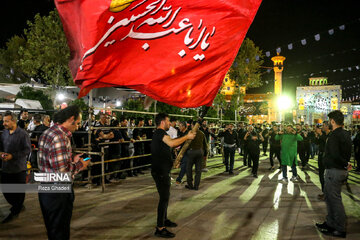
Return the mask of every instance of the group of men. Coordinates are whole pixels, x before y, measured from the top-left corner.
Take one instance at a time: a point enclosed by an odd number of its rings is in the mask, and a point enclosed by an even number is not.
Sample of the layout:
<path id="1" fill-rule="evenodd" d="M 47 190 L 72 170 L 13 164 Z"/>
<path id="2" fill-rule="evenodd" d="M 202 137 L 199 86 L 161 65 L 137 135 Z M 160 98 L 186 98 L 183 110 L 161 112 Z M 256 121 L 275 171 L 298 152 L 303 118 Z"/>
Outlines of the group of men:
<path id="1" fill-rule="evenodd" d="M 235 150 L 239 148 L 244 160 L 244 164 L 252 167 L 252 176 L 257 177 L 261 142 L 266 155 L 265 141 L 270 141 L 270 157 L 271 169 L 274 165 L 273 156 L 276 156 L 282 169 L 283 181 L 287 182 L 287 173 L 286 166 L 292 166 L 293 181 L 298 180 L 296 169 L 298 152 L 303 167 L 306 167 L 308 159 L 301 157 L 306 154 L 307 148 L 304 138 L 309 137 L 309 132 L 304 131 L 300 125 L 281 127 L 275 125 L 270 129 L 261 129 L 257 126 L 250 126 L 246 128 L 241 124 L 236 131 L 231 123 L 216 135 L 203 122 L 199 130 L 194 129 L 188 132 L 188 123 L 181 122 L 175 137 L 168 135 L 175 132 L 171 131 L 171 127 L 175 129 L 176 124 L 171 124 L 167 114 L 158 114 L 155 119 L 156 128 L 151 130 L 151 141 L 150 145 L 151 159 L 151 174 L 155 182 L 160 197 L 158 207 L 157 227 L 155 232 L 155 236 L 168 238 L 176 236 L 166 228 L 178 225 L 167 218 L 167 212 L 171 182 L 170 171 L 173 165 L 174 155 L 172 151 L 189 139 L 193 140 L 182 160 L 182 166 L 186 163 L 185 172 L 187 176 L 187 189 L 198 190 L 201 177 L 201 170 L 205 167 L 207 153 L 209 149 L 207 139 L 214 138 L 223 139 L 225 171 L 233 175 Z M 315 224 L 320 231 L 328 235 L 344 237 L 346 233 L 346 217 L 341 198 L 341 187 L 348 175 L 348 164 L 350 160 L 352 143 L 350 134 L 343 129 L 344 117 L 340 111 L 334 111 L 328 115 L 329 121 L 315 129 L 313 142 L 318 146 L 320 180 L 322 184 L 323 196 L 327 204 L 328 214 L 324 223 Z M 54 124 L 43 132 L 38 138 L 37 164 L 40 172 L 68 172 L 73 176 L 86 168 L 89 162 L 84 160 L 80 154 L 73 156 L 71 140 L 72 135 L 81 125 L 81 111 L 75 106 L 70 106 L 58 112 L 54 117 Z M 25 120 L 17 121 L 16 116 L 10 112 L 6 112 L 3 121 L 4 129 L 1 137 L 2 183 L 25 183 L 26 173 L 26 161 L 31 151 L 29 134 L 20 127 Z M 39 201 L 49 239 L 68 239 L 70 235 L 70 223 L 74 198 L 73 190 L 71 193 L 39 193 Z M 110 124 L 115 127 L 120 126 L 125 127 L 118 132 L 101 129 L 95 130 L 95 141 L 119 141 L 120 149 L 110 149 L 108 154 L 121 156 L 123 149 L 121 139 L 127 141 L 124 136 L 128 136 L 126 119 L 112 119 Z M 2 221 L 6 223 L 18 216 L 20 212 L 24 210 L 24 193 L 4 193 L 5 198 L 11 205 L 10 214 Z M 138 129 L 134 129 L 133 138 L 128 137 L 130 144 L 132 139 L 142 139 L 148 136 L 140 130 L 144 124 L 143 119 L 139 119 Z M 108 119 L 106 115 L 101 115 L 97 126 L 104 127 L 108 125 Z M 193 183 L 192 172 L 193 165 L 195 165 L 195 180 Z M 136 149 L 141 147 L 134 145 L 135 151 L 142 151 Z"/>
<path id="2" fill-rule="evenodd" d="M 2 132 L 0 140 L 0 166 L 2 167 L 1 178 L 1 184 L 25 184 L 27 176 L 26 172 L 27 168 L 27 162 L 31 162 L 34 167 L 37 167 L 37 162 L 36 151 L 31 152 L 33 144 L 33 147 L 37 147 L 37 142 L 41 134 L 50 127 L 50 117 L 46 115 L 35 114 L 31 121 L 29 118 L 29 114 L 27 110 L 22 110 L 19 115 L 19 119 L 12 111 L 6 111 L 4 115 L 0 114 L 0 129 Z M 20 212 L 26 210 L 24 205 L 25 193 L 12 193 L 4 192 L 3 194 L 5 198 L 11 206 L 9 215 L 1 221 L 5 223 L 9 222 L 18 216 Z"/>
<path id="3" fill-rule="evenodd" d="M 137 124 L 134 118 L 131 118 L 129 123 L 128 119 L 122 116 L 118 118 L 114 113 L 112 117 L 104 113 L 99 113 L 99 121 L 93 121 L 92 125 L 98 129 L 93 131 L 91 139 L 92 141 L 92 150 L 101 152 L 101 147 L 104 147 L 105 156 L 105 160 L 116 159 L 134 156 L 140 156 L 139 158 L 117 161 L 107 164 L 106 165 L 107 171 L 116 173 L 111 175 L 109 179 L 105 179 L 106 183 L 129 177 L 136 176 L 139 174 L 143 174 L 143 170 L 142 166 L 150 163 L 150 157 L 141 157 L 141 155 L 148 154 L 150 153 L 150 142 L 146 139 L 152 139 L 152 135 L 154 130 L 152 119 L 148 119 L 145 125 L 145 119 L 141 117 L 137 118 Z M 94 165 L 91 169 L 91 175 L 100 175 L 100 165 Z M 99 162 L 102 158 L 94 156 L 91 161 L 94 162 Z M 100 178 L 95 178 L 92 182 L 98 185 L 100 184 Z M 85 122 L 82 128 L 83 130 L 87 130 L 87 122 Z M 87 134 L 81 141 L 86 142 Z M 130 169 L 132 170 L 122 171 L 125 169 Z M 82 177 L 86 177 L 85 173 Z"/>
<path id="4" fill-rule="evenodd" d="M 346 217 L 341 195 L 341 188 L 347 178 L 352 148 L 351 134 L 343 129 L 344 123 L 344 115 L 339 111 L 334 111 L 328 114 L 329 122 L 324 122 L 322 126 L 316 126 L 314 133 L 306 126 L 304 130 L 301 125 L 297 124 L 295 129 L 291 124 L 284 127 L 273 126 L 271 130 L 260 129 L 260 131 L 255 131 L 251 125 L 246 129 L 241 125 L 236 132 L 232 124 L 228 124 L 224 130 L 216 136 L 223 139 L 225 172 L 233 173 L 235 151 L 239 147 L 243 150 L 244 164 L 252 165 L 252 175 L 257 178 L 257 174 L 260 152 L 260 144 L 264 142 L 266 137 L 270 139 L 270 156 L 271 170 L 274 165 L 272 154 L 278 158 L 283 177 L 281 181 L 287 184 L 287 165 L 292 168 L 292 181 L 299 180 L 296 167 L 298 164 L 297 157 L 299 153 L 303 171 L 306 170 L 308 162 L 308 147 L 312 142 L 318 146 L 318 154 L 319 176 L 323 193 L 319 197 L 324 198 L 327 206 L 326 222 L 315 224 L 320 232 L 326 235 L 346 238 Z M 196 139 L 201 131 L 191 131 L 182 137 L 172 139 L 166 133 L 170 127 L 170 122 L 167 114 L 159 114 L 156 118 L 156 129 L 152 143 L 152 175 L 155 181 L 160 197 L 158 208 L 158 217 L 155 235 L 159 237 L 168 238 L 176 237 L 174 233 L 170 232 L 166 227 L 175 227 L 178 225 L 167 218 L 167 210 L 170 193 L 170 173 L 173 157 L 171 153 L 171 148 L 181 145 L 186 139 Z M 184 123 L 180 123 L 180 132 L 184 132 Z M 166 161 L 166 169 L 163 167 Z M 311 137 L 310 141 L 305 140 Z M 167 151 L 166 155 L 162 154 Z M 197 157 L 200 159 L 201 154 Z"/>
<path id="5" fill-rule="evenodd" d="M 37 163 L 40 172 L 51 173 L 61 173 L 68 172 L 73 176 L 80 171 L 86 169 L 88 163 L 81 158 L 79 154 L 74 156 L 72 152 L 71 141 L 72 133 L 78 129 L 81 121 L 81 112 L 79 108 L 75 106 L 71 106 L 62 110 L 55 114 L 53 126 L 50 126 L 50 122 L 47 116 L 42 117 L 35 114 L 32 123 L 28 118 L 28 112 L 24 111 L 20 113 L 20 119 L 18 119 L 14 113 L 7 111 L 2 119 L 4 128 L 1 134 L 0 143 L 0 157 L 2 161 L 1 184 L 26 184 L 26 176 L 27 164 L 31 151 L 31 142 L 30 137 L 38 141 Z M 48 235 L 48 239 L 70 239 L 70 219 L 71 219 L 74 196 L 73 191 L 70 193 L 39 193 L 39 201 Z M 25 210 L 24 202 L 25 196 L 24 192 L 15 193 L 3 192 L 5 198 L 11 206 L 10 212 L 6 218 L 2 220 L 3 224 L 10 222 L 17 217 L 21 212 Z M 31 135 L 26 131 L 31 123 L 34 124 Z"/>

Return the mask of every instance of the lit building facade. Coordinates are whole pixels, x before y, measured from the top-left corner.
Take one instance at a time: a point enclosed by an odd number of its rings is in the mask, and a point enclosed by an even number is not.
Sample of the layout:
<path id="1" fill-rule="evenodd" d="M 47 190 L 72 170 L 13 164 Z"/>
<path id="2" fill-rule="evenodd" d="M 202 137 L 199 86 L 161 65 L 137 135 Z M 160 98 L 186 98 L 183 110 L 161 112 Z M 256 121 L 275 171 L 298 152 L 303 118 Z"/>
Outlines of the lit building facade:
<path id="1" fill-rule="evenodd" d="M 296 122 L 302 122 L 308 124 L 313 124 L 320 123 L 327 119 L 327 114 L 334 110 L 340 110 L 340 102 L 342 98 L 342 91 L 340 85 L 327 85 L 327 77 L 321 77 L 319 78 L 309 78 L 309 86 L 301 87 L 297 87 L 296 94 L 297 109 L 296 112 L 297 117 Z"/>
<path id="2" fill-rule="evenodd" d="M 244 97 L 244 104 L 240 107 L 239 112 L 240 116 L 245 116 L 250 124 L 267 122 L 270 123 L 276 120 L 276 107 L 275 105 L 276 101 L 274 101 L 275 97 L 273 93 L 269 93 L 265 94 L 246 94 Z"/>
<path id="3" fill-rule="evenodd" d="M 240 87 L 240 91 L 244 97 L 244 104 L 240 106 L 239 113 L 240 116 L 246 117 L 249 123 L 261 123 L 266 122 L 270 123 L 276 121 L 285 120 L 280 116 L 285 112 L 280 112 L 278 108 L 277 109 L 276 99 L 282 95 L 282 73 L 284 69 L 284 62 L 286 58 L 277 54 L 278 55 L 271 58 L 274 63 L 273 69 L 274 71 L 274 93 L 269 92 L 264 94 L 246 94 L 246 87 Z M 229 75 L 227 74 L 224 80 L 224 85 L 221 91 L 221 94 L 225 95 L 225 99 L 229 102 L 237 87 L 234 81 L 230 79 Z"/>

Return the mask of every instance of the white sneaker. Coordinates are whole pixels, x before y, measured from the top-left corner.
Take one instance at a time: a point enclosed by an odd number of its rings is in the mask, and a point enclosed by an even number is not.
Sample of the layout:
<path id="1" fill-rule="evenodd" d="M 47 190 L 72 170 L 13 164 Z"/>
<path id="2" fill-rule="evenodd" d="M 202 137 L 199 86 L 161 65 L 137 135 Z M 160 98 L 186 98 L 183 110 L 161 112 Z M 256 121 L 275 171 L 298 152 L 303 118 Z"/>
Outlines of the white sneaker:
<path id="1" fill-rule="evenodd" d="M 200 171 L 204 172 L 208 172 L 209 171 L 208 168 L 205 168 Z"/>
<path id="2" fill-rule="evenodd" d="M 283 178 L 279 181 L 282 181 L 284 183 L 288 183 L 288 179 L 287 178 Z"/>
<path id="3" fill-rule="evenodd" d="M 294 181 L 298 181 L 300 179 L 296 176 L 294 176 L 289 180 Z"/>

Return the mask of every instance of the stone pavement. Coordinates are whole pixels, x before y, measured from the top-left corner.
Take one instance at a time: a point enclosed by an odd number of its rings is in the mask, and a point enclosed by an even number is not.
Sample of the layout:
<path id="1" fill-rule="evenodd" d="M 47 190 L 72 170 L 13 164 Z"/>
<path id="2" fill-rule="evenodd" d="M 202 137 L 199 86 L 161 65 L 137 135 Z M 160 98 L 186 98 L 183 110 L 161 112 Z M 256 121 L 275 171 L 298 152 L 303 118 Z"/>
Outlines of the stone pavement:
<path id="1" fill-rule="evenodd" d="M 203 174 L 199 191 L 188 190 L 184 188 L 185 184 L 179 187 L 172 185 L 168 215 L 170 219 L 178 223 L 179 227 L 171 229 L 176 235 L 176 239 L 184 240 L 189 239 L 199 240 L 204 239 L 307 239 L 332 239 L 321 235 L 314 226 L 315 222 L 324 220 L 326 209 L 325 202 L 317 200 L 317 196 L 320 192 L 320 185 L 317 173 L 317 160 L 311 160 L 309 169 L 305 171 L 298 170 L 301 180 L 297 183 L 290 182 L 286 185 L 277 180 L 282 177 L 278 170 L 269 171 L 269 161 L 267 157 L 262 157 L 259 166 L 259 178 L 255 179 L 250 174 L 250 168 L 244 167 L 239 158 L 235 163 L 236 170 L 233 176 L 223 173 L 224 169 L 221 158 L 209 159 L 209 172 Z M 106 185 L 105 193 L 101 193 L 101 188 L 95 187 L 90 190 L 79 186 L 75 188 L 75 199 L 73 215 L 71 226 L 71 239 L 158 239 L 153 236 L 156 223 L 156 211 L 158 196 L 151 176 L 148 171 L 146 175 L 131 178 L 112 184 Z M 46 239 L 46 233 L 39 205 L 37 194 L 27 194 L 25 202 L 26 210 L 14 221 L 0 226 L 0 239 Z M 352 171 L 349 178 L 349 189 L 344 186 L 342 196 L 348 218 L 348 239 L 360 239 L 360 175 Z M 1 194 L 0 199 L 0 218 L 4 218 L 8 213 L 9 206 Z M 173 170 L 174 180 L 178 170 Z M 288 178 L 293 175 L 289 171 Z"/>

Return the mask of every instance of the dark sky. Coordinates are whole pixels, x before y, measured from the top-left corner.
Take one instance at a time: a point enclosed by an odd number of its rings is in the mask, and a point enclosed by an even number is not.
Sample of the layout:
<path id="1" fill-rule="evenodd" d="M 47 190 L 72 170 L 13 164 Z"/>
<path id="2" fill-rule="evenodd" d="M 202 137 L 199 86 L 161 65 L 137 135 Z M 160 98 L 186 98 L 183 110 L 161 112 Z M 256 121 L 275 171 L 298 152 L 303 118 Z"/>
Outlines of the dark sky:
<path id="1" fill-rule="evenodd" d="M 281 46 L 281 54 L 287 58 L 284 63 L 283 82 L 283 91 L 291 95 L 295 94 L 296 86 L 300 85 L 307 85 L 311 73 L 313 73 L 313 77 L 328 77 L 329 84 L 341 84 L 345 86 L 353 86 L 360 83 L 360 69 L 354 71 L 354 67 L 349 72 L 348 67 L 353 66 L 360 65 L 360 1 L 351 1 L 347 0 L 335 1 L 327 1 L 317 0 L 313 1 L 303 0 L 263 0 L 256 17 L 248 32 L 247 36 L 255 42 L 264 52 L 271 51 L 271 56 L 275 55 L 277 47 Z M 249 90 L 252 92 L 260 92 L 273 91 L 273 70 L 270 74 L 265 74 L 263 79 L 269 83 L 258 89 Z M 346 97 L 354 95 L 359 91 L 360 87 L 343 90 Z M 265 66 L 272 66 L 271 58 L 265 57 Z M 320 41 L 315 41 L 314 36 L 320 33 Z M 293 50 L 288 50 L 287 45 L 293 42 Z M 345 23 L 345 30 L 341 31 L 337 28 Z M 334 34 L 329 36 L 328 29 L 334 29 Z M 307 44 L 303 46 L 300 41 L 306 38 Z M 334 69 L 339 69 L 343 68 L 342 72 L 339 70 L 333 72 Z"/>
<path id="2" fill-rule="evenodd" d="M 283 75 L 283 91 L 293 95 L 297 85 L 307 85 L 308 78 L 312 72 L 314 77 L 326 76 L 331 84 L 340 84 L 352 88 L 343 90 L 346 97 L 356 95 L 360 86 L 354 88 L 354 84 L 360 84 L 360 69 L 353 68 L 349 72 L 348 67 L 360 65 L 360 0 L 351 0 L 326 1 L 320 0 L 263 0 L 256 17 L 247 34 L 263 52 L 270 51 L 273 57 L 276 53 L 276 47 L 282 47 L 281 55 L 286 56 Z M 0 33 L 0 47 L 4 47 L 6 40 L 15 34 L 22 34 L 28 20 L 32 20 L 36 13 L 45 14 L 54 8 L 53 0 L 1 0 L 3 6 L 0 13 L 2 27 Z M 262 92 L 273 91 L 273 71 L 265 73 L 263 79 L 269 83 L 260 88 L 249 90 L 249 92 Z M 265 57 L 264 66 L 272 67 L 271 58 Z M 320 41 L 314 41 L 314 35 L 320 33 Z M 293 50 L 287 50 L 288 43 L 293 43 Z M 304 46 L 299 42 L 305 38 L 308 43 Z M 334 35 L 328 35 L 328 29 L 334 29 Z M 338 27 L 345 24 L 345 30 L 340 31 Z M 333 72 L 334 68 L 339 70 Z M 339 68 L 343 68 L 342 73 Z"/>

